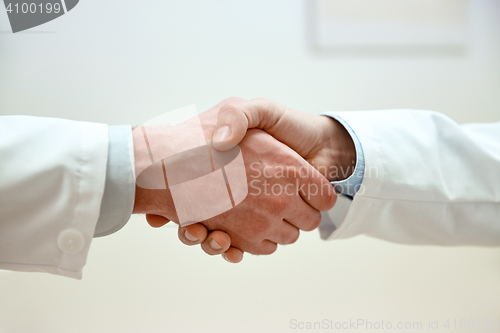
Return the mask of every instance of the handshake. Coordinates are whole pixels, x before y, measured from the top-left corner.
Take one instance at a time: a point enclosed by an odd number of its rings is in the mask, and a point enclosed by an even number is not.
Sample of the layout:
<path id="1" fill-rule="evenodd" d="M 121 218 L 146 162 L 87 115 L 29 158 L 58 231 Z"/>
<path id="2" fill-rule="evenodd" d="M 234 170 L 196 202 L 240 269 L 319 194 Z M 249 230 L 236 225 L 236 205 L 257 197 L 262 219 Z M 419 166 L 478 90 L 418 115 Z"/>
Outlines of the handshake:
<path id="1" fill-rule="evenodd" d="M 354 171 L 356 156 L 354 144 L 347 130 L 339 123 L 330 117 L 308 115 L 266 99 L 245 100 L 240 98 L 229 98 L 191 120 L 172 128 L 166 133 L 149 129 L 147 137 L 143 127 L 134 129 L 133 135 L 137 183 L 133 214 L 146 214 L 147 222 L 153 227 L 160 227 L 171 221 L 179 223 L 178 237 L 186 245 L 201 244 L 202 249 L 209 255 L 221 254 L 229 262 L 236 263 L 242 260 L 244 252 L 255 254 L 272 254 L 281 245 L 293 244 L 298 238 L 301 230 L 310 231 L 318 227 L 321 221 L 320 211 L 330 210 L 336 203 L 336 192 L 330 182 L 345 179 Z M 240 155 L 242 168 L 247 176 L 243 191 L 229 185 L 227 170 L 224 174 L 227 191 L 232 192 L 231 205 L 221 213 L 204 220 L 193 220 L 194 224 L 182 223 L 181 213 L 175 199 L 177 189 L 172 179 L 167 177 L 167 170 L 181 178 L 187 173 L 192 175 L 191 179 L 214 171 L 215 157 L 233 150 L 231 160 Z M 174 147 L 199 140 L 201 123 L 202 140 L 206 141 L 206 149 L 190 154 L 189 164 L 171 158 L 152 165 L 154 152 L 152 146 Z M 147 163 L 151 164 L 149 170 L 156 168 L 156 173 L 165 176 L 161 186 L 143 186 L 149 181 L 139 178 L 147 172 Z M 198 182 L 195 189 L 217 200 L 219 192 L 208 183 Z M 207 172 L 198 157 L 204 154 L 213 161 Z M 190 198 L 191 209 L 197 205 L 196 194 L 191 199 L 189 190 L 183 197 Z M 201 205 L 197 208 L 208 211 L 212 208 Z"/>

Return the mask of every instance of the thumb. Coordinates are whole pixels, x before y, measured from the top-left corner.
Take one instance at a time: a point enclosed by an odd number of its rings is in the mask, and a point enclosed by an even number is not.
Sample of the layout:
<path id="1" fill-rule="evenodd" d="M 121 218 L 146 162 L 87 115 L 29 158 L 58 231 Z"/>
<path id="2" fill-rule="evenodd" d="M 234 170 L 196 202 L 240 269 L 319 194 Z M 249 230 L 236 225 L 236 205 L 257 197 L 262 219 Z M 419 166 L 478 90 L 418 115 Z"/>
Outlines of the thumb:
<path id="1" fill-rule="evenodd" d="M 245 101 L 227 104 L 221 107 L 218 116 L 216 129 L 212 140 L 214 148 L 218 150 L 227 150 L 241 142 L 245 136 L 248 129 L 256 128 L 264 130 L 302 155 L 303 151 L 303 145 L 308 145 L 302 140 L 297 140 L 297 133 L 317 133 L 317 128 L 311 127 L 311 116 L 286 107 L 280 104 L 265 98 L 259 98 L 248 101 Z"/>
<path id="2" fill-rule="evenodd" d="M 218 150 L 227 150 L 238 144 L 245 136 L 248 129 L 257 128 L 266 131 L 272 135 L 277 134 L 274 127 L 283 127 L 281 126 L 275 126 L 280 122 L 287 112 L 287 108 L 280 104 L 264 98 L 260 98 L 246 101 L 227 104 L 221 107 L 218 116 L 216 129 L 212 140 L 214 148 Z"/>
<path id="3" fill-rule="evenodd" d="M 213 147 L 217 150 L 223 151 L 228 150 L 240 143 L 246 134 L 249 127 L 249 124 L 247 116 L 244 112 L 242 107 L 238 104 L 227 104 L 222 107 L 221 108 L 218 114 L 216 129 L 213 136 L 212 143 Z"/>

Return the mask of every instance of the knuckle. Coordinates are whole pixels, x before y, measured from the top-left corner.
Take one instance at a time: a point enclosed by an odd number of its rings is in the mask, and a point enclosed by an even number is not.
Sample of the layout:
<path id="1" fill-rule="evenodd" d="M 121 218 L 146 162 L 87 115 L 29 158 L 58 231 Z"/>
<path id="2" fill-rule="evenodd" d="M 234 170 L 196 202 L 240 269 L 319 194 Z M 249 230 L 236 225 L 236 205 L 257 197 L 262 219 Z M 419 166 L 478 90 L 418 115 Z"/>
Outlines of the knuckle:
<path id="1" fill-rule="evenodd" d="M 270 228 L 270 224 L 266 221 L 262 220 L 255 220 L 246 224 L 247 231 L 250 237 L 254 238 L 259 236 L 259 235 L 263 234 Z"/>
<path id="2" fill-rule="evenodd" d="M 232 96 L 232 97 L 227 98 L 223 100 L 223 103 L 229 104 L 232 103 L 239 103 L 244 102 L 247 100 L 241 97 L 236 96 Z"/>
<path id="3" fill-rule="evenodd" d="M 317 183 L 316 185 L 320 189 L 316 191 L 318 196 L 320 199 L 317 209 L 322 211 L 326 211 L 332 209 L 334 206 L 336 202 L 337 198 L 337 196 L 335 188 L 328 183 L 323 183 L 319 185 Z"/>
<path id="4" fill-rule="evenodd" d="M 326 203 L 326 209 L 324 210 L 329 210 L 333 208 L 335 206 L 337 199 L 337 195 L 333 189 L 332 192 L 328 195 L 328 199 Z"/>
<path id="5" fill-rule="evenodd" d="M 321 213 L 319 211 L 314 214 L 315 215 L 311 218 L 310 223 L 310 229 L 307 231 L 311 231 L 314 230 L 319 227 L 320 224 L 322 219 Z"/>
<path id="6" fill-rule="evenodd" d="M 271 119 L 275 119 L 276 115 L 277 116 L 283 115 L 286 111 L 286 107 L 270 99 L 262 97 L 260 97 L 252 100 L 252 102 L 258 105 L 263 109 L 265 110 L 267 114 L 271 116 Z"/>
<path id="7" fill-rule="evenodd" d="M 278 245 L 275 243 L 267 243 L 270 245 L 267 245 L 265 249 L 263 254 L 268 255 L 272 254 L 272 253 L 276 252 Z"/>
<path id="8" fill-rule="evenodd" d="M 251 100 L 251 102 L 254 102 L 260 104 L 269 104 L 274 102 L 268 98 L 262 97 L 258 97 Z"/>
<path id="9" fill-rule="evenodd" d="M 263 240 L 261 241 L 253 242 L 246 245 L 244 249 L 241 249 L 244 251 L 251 254 L 256 255 L 268 255 L 274 253 L 277 249 L 278 245 L 275 243 L 268 240 Z"/>
<path id="10" fill-rule="evenodd" d="M 219 111 L 219 116 L 223 115 L 226 116 L 234 113 L 239 112 L 238 106 L 234 103 L 229 103 L 222 106 Z"/>
<path id="11" fill-rule="evenodd" d="M 254 253 L 252 254 L 261 255 L 269 255 L 273 253 L 277 250 L 277 244 L 270 241 L 265 240 L 254 249 Z"/>
<path id="12" fill-rule="evenodd" d="M 260 241 L 254 242 L 256 241 L 249 242 L 247 239 L 245 242 L 239 245 L 239 249 L 250 254 L 257 255 L 261 254 L 260 244 L 261 242 Z"/>
<path id="13" fill-rule="evenodd" d="M 282 215 L 283 212 L 287 209 L 288 205 L 288 201 L 284 198 L 277 196 L 271 196 L 267 202 L 267 209 L 269 213 L 273 216 Z"/>

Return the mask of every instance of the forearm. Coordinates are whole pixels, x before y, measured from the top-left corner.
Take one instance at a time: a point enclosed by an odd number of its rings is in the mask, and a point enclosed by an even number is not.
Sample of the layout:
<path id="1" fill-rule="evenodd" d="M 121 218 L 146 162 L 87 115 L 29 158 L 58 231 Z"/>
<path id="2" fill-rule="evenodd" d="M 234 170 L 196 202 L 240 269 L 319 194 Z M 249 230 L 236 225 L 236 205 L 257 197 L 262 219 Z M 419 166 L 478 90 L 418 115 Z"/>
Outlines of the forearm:
<path id="1" fill-rule="evenodd" d="M 26 271 L 43 271 L 80 279 L 82 269 L 85 263 L 99 213 L 99 208 L 104 190 L 108 146 L 107 125 L 58 119 L 17 116 L 0 118 L 0 154 L 3 158 L 0 167 L 2 176 L 0 182 L 0 269 L 6 269 Z"/>

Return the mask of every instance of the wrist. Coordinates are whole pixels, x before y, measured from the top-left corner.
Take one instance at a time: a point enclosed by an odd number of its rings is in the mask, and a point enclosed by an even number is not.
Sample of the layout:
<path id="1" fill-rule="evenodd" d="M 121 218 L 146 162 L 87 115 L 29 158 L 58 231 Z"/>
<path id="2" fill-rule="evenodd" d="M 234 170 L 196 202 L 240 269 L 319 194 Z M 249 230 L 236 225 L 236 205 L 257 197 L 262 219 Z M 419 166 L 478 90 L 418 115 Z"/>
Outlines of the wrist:
<path id="1" fill-rule="evenodd" d="M 153 162 L 150 147 L 151 140 L 157 140 L 154 131 L 150 131 L 146 137 L 143 127 L 135 127 L 132 131 L 132 138 L 134 154 L 135 182 L 135 194 L 133 214 L 150 214 L 163 216 L 173 221 L 177 221 L 177 217 L 166 177 L 158 173 L 159 166 L 161 169 L 161 164 Z M 164 142 L 163 138 L 160 138 L 160 142 Z"/>
<path id="2" fill-rule="evenodd" d="M 150 189 L 146 189 L 136 185 L 136 190 L 134 206 L 133 210 L 133 214 L 147 214 L 158 215 L 163 216 L 173 221 L 178 221 L 173 201 L 169 189 L 163 190 L 156 189 L 154 190 Z"/>
<path id="3" fill-rule="evenodd" d="M 337 120 L 328 116 L 320 116 L 323 118 L 324 128 L 324 140 L 327 153 L 327 172 L 323 175 L 330 181 L 340 181 L 346 179 L 352 175 L 356 166 L 356 151 L 354 142 L 351 136 L 345 127 Z"/>
<path id="4" fill-rule="evenodd" d="M 136 188 L 135 193 L 135 199 L 134 203 L 133 214 L 153 214 L 154 207 L 152 207 L 151 203 L 151 199 L 147 190 L 139 186 L 135 185 Z"/>

